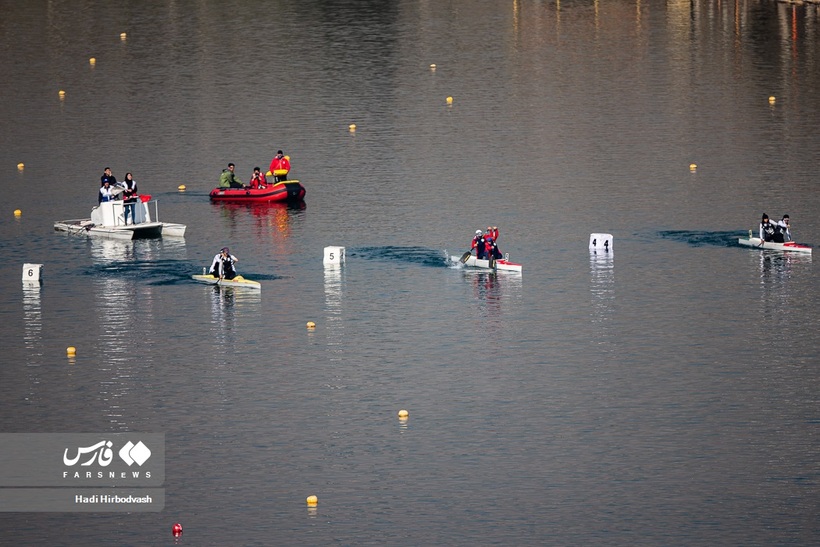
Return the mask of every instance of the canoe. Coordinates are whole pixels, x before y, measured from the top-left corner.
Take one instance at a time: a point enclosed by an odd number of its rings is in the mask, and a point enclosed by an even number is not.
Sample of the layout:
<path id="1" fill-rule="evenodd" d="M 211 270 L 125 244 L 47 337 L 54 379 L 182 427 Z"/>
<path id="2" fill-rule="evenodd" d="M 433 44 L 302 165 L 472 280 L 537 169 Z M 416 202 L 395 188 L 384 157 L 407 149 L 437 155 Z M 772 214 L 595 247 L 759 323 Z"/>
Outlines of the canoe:
<path id="1" fill-rule="evenodd" d="M 98 236 L 113 239 L 129 240 L 143 238 L 157 238 L 165 236 L 184 237 L 186 225 L 158 221 L 157 201 L 152 201 L 148 195 L 143 195 L 138 202 L 134 203 L 134 213 L 137 222 L 135 225 L 130 217 L 131 223 L 126 225 L 124 218 L 124 202 L 120 200 L 102 202 L 91 210 L 90 218 L 64 220 L 56 221 L 53 226 L 55 230 L 79 235 Z"/>
<path id="2" fill-rule="evenodd" d="M 218 187 L 213 189 L 209 194 L 209 198 L 213 201 L 257 203 L 266 202 L 297 202 L 303 200 L 306 193 L 304 186 L 297 180 L 286 181 L 270 184 L 263 189 L 253 188 L 226 188 Z"/>
<path id="3" fill-rule="evenodd" d="M 492 270 L 522 272 L 522 265 L 517 263 L 510 262 L 508 256 L 504 258 L 495 260 L 495 268 L 492 268 L 489 260 L 478 259 L 474 256 L 470 256 L 464 263 L 463 261 L 464 266 L 469 267 Z M 451 256 L 451 260 L 456 263 L 461 263 L 461 257 L 455 256 Z"/>
<path id="4" fill-rule="evenodd" d="M 211 275 L 205 275 L 200 274 L 191 276 L 195 281 L 212 285 L 216 285 L 230 287 L 237 287 L 260 290 L 262 285 L 258 282 L 246 279 L 241 276 L 237 276 L 231 280 L 224 279 L 220 281 L 218 278 Z"/>
<path id="5" fill-rule="evenodd" d="M 806 253 L 812 253 L 812 247 L 808 245 L 794 242 L 779 243 L 775 242 L 767 242 L 763 241 L 759 238 L 753 237 L 747 238 L 739 238 L 738 242 L 740 245 L 762 249 L 770 250 L 787 251 Z"/>

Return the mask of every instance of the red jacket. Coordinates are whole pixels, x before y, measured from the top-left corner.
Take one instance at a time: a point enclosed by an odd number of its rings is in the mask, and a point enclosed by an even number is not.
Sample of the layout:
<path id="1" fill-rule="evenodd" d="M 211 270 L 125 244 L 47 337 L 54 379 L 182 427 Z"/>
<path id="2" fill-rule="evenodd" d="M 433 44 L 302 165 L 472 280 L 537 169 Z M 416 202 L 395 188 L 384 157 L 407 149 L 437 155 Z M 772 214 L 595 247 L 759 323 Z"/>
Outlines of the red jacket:
<path id="1" fill-rule="evenodd" d="M 289 161 L 286 156 L 281 156 L 277 155 L 272 160 L 269 171 L 273 174 L 278 170 L 284 170 L 288 173 L 291 167 Z"/>
<path id="2" fill-rule="evenodd" d="M 250 181 L 250 188 L 259 188 L 263 187 L 267 185 L 267 183 L 265 175 L 261 173 L 257 174 L 255 173 Z"/>

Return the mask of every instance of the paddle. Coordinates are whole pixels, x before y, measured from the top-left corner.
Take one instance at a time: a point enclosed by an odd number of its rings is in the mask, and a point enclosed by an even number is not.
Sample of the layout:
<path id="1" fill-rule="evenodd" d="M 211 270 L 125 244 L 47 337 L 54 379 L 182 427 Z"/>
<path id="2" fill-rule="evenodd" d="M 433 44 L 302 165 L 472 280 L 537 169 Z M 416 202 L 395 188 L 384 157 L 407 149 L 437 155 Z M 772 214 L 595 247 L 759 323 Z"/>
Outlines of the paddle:
<path id="1" fill-rule="evenodd" d="M 460 261 L 463 264 L 467 262 L 471 255 L 471 251 L 467 251 L 461 256 Z"/>

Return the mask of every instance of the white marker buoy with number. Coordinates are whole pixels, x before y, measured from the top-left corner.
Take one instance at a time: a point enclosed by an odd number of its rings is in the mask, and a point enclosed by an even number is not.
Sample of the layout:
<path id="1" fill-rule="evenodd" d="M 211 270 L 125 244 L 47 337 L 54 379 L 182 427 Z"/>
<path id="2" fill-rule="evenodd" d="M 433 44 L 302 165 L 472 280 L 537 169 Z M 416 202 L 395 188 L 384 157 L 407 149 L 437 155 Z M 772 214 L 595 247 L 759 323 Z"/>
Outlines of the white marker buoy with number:
<path id="1" fill-rule="evenodd" d="M 613 239 L 611 234 L 603 233 L 593 233 L 590 235 L 589 246 L 589 250 L 596 250 L 613 251 Z"/>
<path id="2" fill-rule="evenodd" d="M 324 254 L 323 263 L 328 264 L 339 265 L 345 262 L 345 247 L 333 246 L 329 246 L 324 248 Z"/>
<path id="3" fill-rule="evenodd" d="M 36 264 L 26 263 L 23 265 L 22 276 L 22 282 L 30 282 L 37 283 L 41 282 L 41 273 L 43 266 L 42 264 Z"/>

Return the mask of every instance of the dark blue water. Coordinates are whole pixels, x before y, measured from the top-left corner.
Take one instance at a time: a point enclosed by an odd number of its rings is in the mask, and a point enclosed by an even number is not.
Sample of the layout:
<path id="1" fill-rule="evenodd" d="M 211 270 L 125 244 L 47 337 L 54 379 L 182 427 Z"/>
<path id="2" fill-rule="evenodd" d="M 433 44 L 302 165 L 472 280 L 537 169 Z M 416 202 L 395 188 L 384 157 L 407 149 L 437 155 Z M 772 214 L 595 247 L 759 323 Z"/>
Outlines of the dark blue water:
<path id="1" fill-rule="evenodd" d="M 4 3 L 0 20 L 0 83 L 2 211 L 0 425 L 1 432 L 161 432 L 166 437 L 166 506 L 159 514 L 0 513 L 0 543 L 12 545 L 171 545 L 171 524 L 183 523 L 182 545 L 810 545 L 820 537 L 817 455 L 818 276 L 811 256 L 755 250 L 737 245 L 762 215 L 790 214 L 797 241 L 819 243 L 817 8 L 762 1 L 743 4 L 701 2 L 641 3 L 299 2 L 280 4 Z M 118 242 L 54 232 L 54 221 L 88 216 L 105 165 L 120 179 L 127 171 L 158 201 L 161 220 L 187 224 L 186 238 Z M 266 167 L 277 149 L 285 150 L 308 193 L 302 206 L 210 204 L 207 195 L 230 160 L 244 181 L 255 165 Z M 449 260 L 467 250 L 476 228 L 499 226 L 501 250 L 523 266 L 523 273 L 472 271 Z M 224 245 L 237 257 L 239 274 L 262 283 L 258 292 L 201 285 L 191 281 Z M 42 285 L 20 287 L 23 263 L 43 263 Z M 335 269 L 322 265 L 325 246 L 345 246 L 347 262 Z M 589 252 L 590 233 L 612 233 L 612 252 Z"/>

